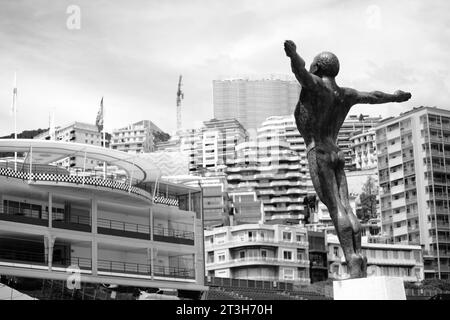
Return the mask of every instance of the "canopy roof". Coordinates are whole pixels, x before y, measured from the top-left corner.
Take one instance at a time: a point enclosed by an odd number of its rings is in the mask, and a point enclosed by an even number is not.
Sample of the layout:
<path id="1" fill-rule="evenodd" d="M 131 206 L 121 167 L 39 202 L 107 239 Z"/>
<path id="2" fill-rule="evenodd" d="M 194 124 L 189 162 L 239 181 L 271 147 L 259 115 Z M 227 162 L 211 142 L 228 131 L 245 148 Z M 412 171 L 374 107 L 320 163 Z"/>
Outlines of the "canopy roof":
<path id="1" fill-rule="evenodd" d="M 49 164 L 68 157 L 77 156 L 108 163 L 106 165 L 114 165 L 126 171 L 128 175 L 137 180 L 144 181 L 151 181 L 160 176 L 160 170 L 151 160 L 141 158 L 136 154 L 131 154 L 116 150 L 92 145 L 68 142 L 33 139 L 0 139 L 0 152 L 13 152 L 28 153 L 32 150 L 31 162 L 34 164 Z M 27 156 L 26 162 L 29 163 L 31 157 Z"/>

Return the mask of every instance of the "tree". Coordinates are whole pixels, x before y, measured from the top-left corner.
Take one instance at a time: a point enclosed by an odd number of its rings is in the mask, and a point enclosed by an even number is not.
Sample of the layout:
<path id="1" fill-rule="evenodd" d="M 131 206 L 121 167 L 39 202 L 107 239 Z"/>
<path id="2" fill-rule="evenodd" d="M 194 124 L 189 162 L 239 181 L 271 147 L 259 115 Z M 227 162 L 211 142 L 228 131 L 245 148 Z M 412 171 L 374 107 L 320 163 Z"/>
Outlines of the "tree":
<path id="1" fill-rule="evenodd" d="M 378 187 L 373 177 L 369 176 L 364 184 L 362 188 L 362 192 L 360 196 L 361 209 L 357 211 L 358 218 L 364 222 L 367 222 L 369 219 L 377 217 L 377 201 Z"/>

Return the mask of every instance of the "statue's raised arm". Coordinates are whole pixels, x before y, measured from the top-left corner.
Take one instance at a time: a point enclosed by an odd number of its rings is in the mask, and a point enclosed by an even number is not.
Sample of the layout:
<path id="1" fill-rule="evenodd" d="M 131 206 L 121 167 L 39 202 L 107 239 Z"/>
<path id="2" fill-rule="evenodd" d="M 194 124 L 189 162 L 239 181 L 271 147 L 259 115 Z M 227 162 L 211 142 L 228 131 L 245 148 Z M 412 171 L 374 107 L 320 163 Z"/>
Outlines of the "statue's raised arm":
<path id="1" fill-rule="evenodd" d="M 408 101 L 411 97 L 411 93 L 406 92 L 399 90 L 392 94 L 388 94 L 380 91 L 366 92 L 361 92 L 354 89 L 345 88 L 346 94 L 349 95 L 352 102 L 352 104 L 381 104 L 385 103 L 394 102 L 398 103 Z"/>
<path id="2" fill-rule="evenodd" d="M 296 46 L 294 42 L 290 40 L 286 40 L 284 44 L 284 49 L 287 55 L 291 60 L 291 65 L 292 71 L 302 87 L 306 88 L 310 88 L 314 86 L 315 82 L 312 74 L 307 71 L 305 67 L 305 62 L 298 54 L 296 50 Z"/>

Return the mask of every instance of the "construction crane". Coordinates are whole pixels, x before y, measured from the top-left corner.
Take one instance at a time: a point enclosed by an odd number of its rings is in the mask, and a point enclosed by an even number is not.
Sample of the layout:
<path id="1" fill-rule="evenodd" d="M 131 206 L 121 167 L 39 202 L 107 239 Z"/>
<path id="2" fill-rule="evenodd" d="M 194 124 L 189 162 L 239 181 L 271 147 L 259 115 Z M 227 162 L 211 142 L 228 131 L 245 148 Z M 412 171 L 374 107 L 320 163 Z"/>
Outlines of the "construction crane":
<path id="1" fill-rule="evenodd" d="M 177 111 L 176 109 L 177 115 L 177 134 L 181 129 L 182 125 L 181 116 L 181 100 L 184 99 L 184 94 L 181 89 L 182 85 L 182 75 L 180 75 L 179 78 L 177 94 Z"/>

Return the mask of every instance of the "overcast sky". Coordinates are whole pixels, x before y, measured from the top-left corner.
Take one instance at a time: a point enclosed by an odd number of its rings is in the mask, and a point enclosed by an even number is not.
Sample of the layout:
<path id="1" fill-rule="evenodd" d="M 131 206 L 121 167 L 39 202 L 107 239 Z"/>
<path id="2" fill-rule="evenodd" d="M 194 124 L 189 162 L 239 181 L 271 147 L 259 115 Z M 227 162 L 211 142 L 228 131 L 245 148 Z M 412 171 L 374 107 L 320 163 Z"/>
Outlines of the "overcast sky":
<path id="1" fill-rule="evenodd" d="M 0 0 L 0 136 L 13 132 L 11 101 L 14 70 L 18 72 L 18 130 L 48 127 L 49 112 L 55 111 L 56 126 L 75 120 L 94 123 L 100 100 L 104 95 L 106 112 L 105 124 L 107 131 L 143 119 L 151 120 L 171 134 L 176 127 L 176 88 L 179 74 L 184 76 L 183 127 L 196 127 L 212 117 L 212 80 L 220 76 L 239 74 L 290 74 L 289 62 L 283 51 L 283 41 L 290 38 L 297 43 L 298 51 L 309 65 L 315 54 L 327 50 L 337 54 L 341 63 L 341 72 L 337 79 L 338 84 L 367 91 L 380 90 L 391 92 L 400 89 L 412 92 L 413 97 L 408 103 L 371 106 L 355 106 L 351 113 L 391 116 L 416 106 L 427 105 L 450 109 L 450 21 L 448 17 L 450 2 L 446 0 L 421 1 L 415 0 L 392 1 L 330 0 L 317 1 L 291 0 L 264 1 L 260 0 L 129 0 L 125 1 L 87 0 Z M 69 29 L 66 21 L 74 17 L 66 12 L 70 4 L 81 8 L 80 29 Z"/>

